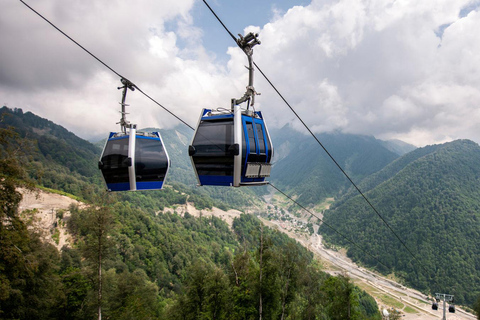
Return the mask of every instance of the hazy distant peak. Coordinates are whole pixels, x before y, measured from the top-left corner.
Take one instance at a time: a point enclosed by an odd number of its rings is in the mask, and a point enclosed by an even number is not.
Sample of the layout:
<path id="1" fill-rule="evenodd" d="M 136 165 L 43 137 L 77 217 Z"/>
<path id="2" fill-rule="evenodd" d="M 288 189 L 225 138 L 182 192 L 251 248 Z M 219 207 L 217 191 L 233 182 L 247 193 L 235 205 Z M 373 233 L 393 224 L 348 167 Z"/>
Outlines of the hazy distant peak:
<path id="1" fill-rule="evenodd" d="M 418 148 L 413 145 L 407 143 L 403 141 L 396 139 L 391 139 L 393 140 L 388 140 L 386 141 L 380 140 L 384 147 L 393 152 L 401 156 L 414 150 Z"/>

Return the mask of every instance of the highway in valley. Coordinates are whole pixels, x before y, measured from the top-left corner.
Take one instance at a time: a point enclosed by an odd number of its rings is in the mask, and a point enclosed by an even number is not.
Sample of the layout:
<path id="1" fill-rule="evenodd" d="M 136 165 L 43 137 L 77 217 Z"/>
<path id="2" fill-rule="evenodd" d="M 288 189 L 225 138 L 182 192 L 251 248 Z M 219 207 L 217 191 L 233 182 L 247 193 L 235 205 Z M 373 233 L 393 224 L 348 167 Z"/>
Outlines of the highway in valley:
<path id="1" fill-rule="evenodd" d="M 298 241 L 303 245 L 311 250 L 322 262 L 325 271 L 333 275 L 343 274 L 351 278 L 355 284 L 367 292 L 375 298 L 381 310 L 386 309 L 387 313 L 392 308 L 402 313 L 402 319 L 410 320 L 417 319 L 431 320 L 443 318 L 443 303 L 439 303 L 439 310 L 433 310 L 431 309 L 432 298 L 416 290 L 408 288 L 392 280 L 359 266 L 353 262 L 341 251 L 336 251 L 326 248 L 322 241 L 322 237 L 316 233 L 318 226 L 315 226 L 315 233 L 310 236 L 303 232 L 299 233 L 295 229 L 290 227 L 293 223 L 288 224 L 283 221 L 269 220 L 262 219 L 264 223 L 273 227 L 287 234 Z M 446 318 L 450 320 L 477 320 L 476 316 L 461 309 L 460 307 L 456 306 L 456 313 L 452 313 L 446 312 Z M 299 221 L 305 222 L 304 218 Z"/>

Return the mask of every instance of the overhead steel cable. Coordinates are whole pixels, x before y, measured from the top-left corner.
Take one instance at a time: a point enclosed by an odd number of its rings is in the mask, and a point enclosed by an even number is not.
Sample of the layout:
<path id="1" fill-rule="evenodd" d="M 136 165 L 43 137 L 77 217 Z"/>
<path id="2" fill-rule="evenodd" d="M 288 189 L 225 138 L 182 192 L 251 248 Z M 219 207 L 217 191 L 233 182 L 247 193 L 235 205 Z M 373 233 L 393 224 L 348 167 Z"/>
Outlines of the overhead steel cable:
<path id="1" fill-rule="evenodd" d="M 210 6 L 207 2 L 206 0 L 203 0 L 204 3 L 222 26 L 223 26 L 227 33 L 231 36 L 234 41 L 238 44 L 237 39 L 230 31 L 223 22 L 218 16 L 215 12 Z"/>
<path id="2" fill-rule="evenodd" d="M 274 185 L 271 183 L 268 184 L 292 202 L 299 206 L 301 208 L 313 217 L 317 218 L 319 220 L 325 225 L 339 235 L 344 239 L 353 245 L 361 251 L 367 255 L 372 258 L 380 264 L 388 269 L 392 269 L 389 267 L 379 260 L 379 259 L 362 248 L 356 243 L 352 240 L 348 238 L 329 224 L 327 223 L 322 219 L 317 216 L 312 212 L 308 209 L 289 196 L 284 192 L 279 189 Z"/>
<path id="3" fill-rule="evenodd" d="M 180 118 L 180 117 L 176 115 L 172 112 L 159 103 L 154 99 L 151 97 L 146 93 L 136 86 L 135 87 L 136 89 L 153 102 L 160 106 L 161 107 L 166 111 L 173 116 L 178 120 L 189 128 L 193 130 L 195 130 L 194 128 L 185 121 Z"/>
<path id="4" fill-rule="evenodd" d="M 269 79 L 265 74 L 258 66 L 254 61 L 254 65 L 260 72 L 265 79 L 277 93 L 303 125 L 312 136 L 326 153 L 334 163 L 344 175 L 372 209 L 383 222 L 387 227 L 395 236 L 402 245 L 427 273 L 429 273 L 428 271 L 393 229 L 379 212 L 369 200 L 340 165 L 326 148 L 320 141 L 303 120 L 283 96 L 276 87 Z M 223 22 L 214 11 L 208 4 L 206 0 L 203 1 L 219 22 L 233 39 L 238 46 L 238 42 L 236 38 L 229 30 Z"/>
<path id="5" fill-rule="evenodd" d="M 136 89 L 153 102 L 162 108 L 166 111 L 171 115 L 184 124 L 188 127 L 194 130 L 194 128 L 186 122 L 165 107 L 157 101 L 144 92 L 140 88 L 127 78 L 123 76 L 103 61 L 67 34 L 46 18 L 41 14 L 26 3 L 22 0 L 18 0 L 22 3 L 28 8 L 40 17 L 58 31 L 63 35 L 74 43 L 92 57 L 116 75 L 122 79 L 127 79 Z"/>
<path id="6" fill-rule="evenodd" d="M 333 157 L 313 133 L 281 94 L 254 61 L 255 67 L 259 70 L 266 80 L 283 100 L 321 146 L 342 172 L 354 186 L 376 213 L 395 235 L 416 261 L 420 263 L 418 259 L 413 254 L 388 224 L 365 196 L 350 178 Z M 28 8 L 44 20 L 54 28 L 99 62 L 116 75 L 123 79 L 128 79 L 120 74 L 96 56 L 72 38 L 34 9 L 22 0 L 18 0 Z M 162 108 L 182 123 L 191 129 L 195 130 L 193 127 L 162 105 L 139 88 L 138 86 L 134 85 L 135 88 L 153 102 Z M 238 44 L 236 37 L 232 34 L 215 13 L 205 0 L 203 1 L 215 16 L 232 38 Z M 299 204 L 283 192 L 271 185 L 277 190 L 301 207 L 305 208 Z M 334 229 L 331 229 L 338 233 L 349 242 L 353 243 L 353 242 Z M 370 256 L 372 255 L 366 253 Z"/>
<path id="7" fill-rule="evenodd" d="M 107 68 L 118 76 L 118 77 L 126 79 L 126 78 L 121 75 L 112 68 L 105 63 L 84 47 L 60 29 L 41 14 L 26 3 L 22 0 L 18 0 L 22 3 L 32 11 L 40 17 L 54 28 L 66 37 L 73 42 L 87 53 Z"/>

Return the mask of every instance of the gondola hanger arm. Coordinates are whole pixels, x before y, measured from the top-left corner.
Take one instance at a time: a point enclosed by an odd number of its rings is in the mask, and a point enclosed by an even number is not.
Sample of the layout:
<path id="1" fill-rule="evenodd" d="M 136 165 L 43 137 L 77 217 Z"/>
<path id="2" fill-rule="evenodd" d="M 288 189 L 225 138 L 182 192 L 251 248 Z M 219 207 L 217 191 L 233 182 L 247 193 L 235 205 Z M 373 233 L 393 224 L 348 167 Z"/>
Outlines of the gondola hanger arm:
<path id="1" fill-rule="evenodd" d="M 255 90 L 253 83 L 254 81 L 253 52 L 253 47 L 258 44 L 262 44 L 258 38 L 258 34 L 255 34 L 251 32 L 244 37 L 239 34 L 239 39 L 236 39 L 237 44 L 247 56 L 249 65 L 246 67 L 249 71 L 249 82 L 246 88 L 245 94 L 239 99 L 233 99 L 235 106 L 249 100 L 252 102 L 250 104 L 253 108 L 255 101 L 255 95 L 260 95 Z"/>
<path id="2" fill-rule="evenodd" d="M 121 127 L 122 132 L 126 133 L 126 129 L 129 128 L 136 127 L 136 125 L 129 124 L 131 123 L 126 120 L 126 105 L 127 107 L 126 101 L 127 89 L 134 91 L 136 87 L 131 81 L 125 78 L 121 78 L 121 83 L 124 85 L 116 89 L 123 89 L 122 93 L 121 110 L 121 118 L 119 123 Z"/>

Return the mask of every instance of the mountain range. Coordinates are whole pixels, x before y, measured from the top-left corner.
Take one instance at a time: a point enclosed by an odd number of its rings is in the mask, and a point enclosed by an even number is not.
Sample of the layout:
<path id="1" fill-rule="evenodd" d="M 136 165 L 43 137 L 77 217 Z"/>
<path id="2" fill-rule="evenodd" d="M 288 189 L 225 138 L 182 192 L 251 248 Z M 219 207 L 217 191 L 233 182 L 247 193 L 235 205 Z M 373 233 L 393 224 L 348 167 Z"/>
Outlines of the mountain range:
<path id="1" fill-rule="evenodd" d="M 8 212 L 0 211 L 0 318 L 6 319 L 90 319 L 99 316 L 114 319 L 239 319 L 317 318 L 342 319 L 351 318 L 380 320 L 380 313 L 376 301 L 344 276 L 334 277 L 322 272 L 312 253 L 285 234 L 265 226 L 253 215 L 240 215 L 229 224 L 214 216 L 193 217 L 188 211 L 176 212 L 176 207 L 194 203 L 195 207 L 230 206 L 250 208 L 262 199 L 262 189 L 198 188 L 190 185 L 187 176 L 183 183 L 172 178 L 181 174 L 182 164 L 163 190 L 147 192 L 105 193 L 96 165 L 101 148 L 76 137 L 63 128 L 28 112 L 3 108 L 0 126 L 1 153 L 0 162 L 0 200 Z M 72 203 L 67 210 L 52 211 L 53 225 L 48 226 L 52 239 L 58 239 L 58 224 L 72 236 L 72 242 L 60 250 L 41 240 L 41 233 L 27 226 L 35 220 L 37 209 L 18 211 L 21 196 L 16 189 L 23 179 L 32 181 L 40 187 L 59 188 L 51 191 L 69 192 L 88 204 L 79 206 Z M 170 146 L 174 138 L 184 139 L 180 131 L 164 132 Z M 183 146 L 178 143 L 171 154 L 174 159 Z"/>
<path id="2" fill-rule="evenodd" d="M 334 204 L 325 214 L 324 221 L 358 245 L 354 246 L 324 224 L 320 231 L 328 241 L 348 247 L 348 254 L 355 260 L 385 273 L 394 273 L 411 286 L 427 292 L 447 292 L 454 295 L 457 302 L 471 304 L 480 294 L 480 201 L 480 147 L 474 142 L 467 140 L 458 140 L 452 142 L 417 149 L 397 159 L 378 172 L 362 180 L 359 186 L 379 214 L 377 214 L 357 192 L 352 190 L 345 196 Z M 373 254 L 378 260 L 364 254 L 358 247 Z"/>
<path id="3" fill-rule="evenodd" d="M 295 130 L 288 125 L 280 129 L 271 129 L 270 133 L 275 147 L 274 163 L 270 181 L 305 207 L 313 207 L 328 198 L 335 198 L 333 206 L 324 213 L 324 221 L 379 259 L 372 260 L 324 225 L 319 230 L 331 244 L 347 246 L 349 256 L 360 263 L 372 267 L 385 274 L 393 273 L 407 284 L 426 292 L 445 291 L 455 295 L 458 302 L 471 304 L 480 293 L 480 248 L 477 241 L 480 235 L 479 209 L 480 149 L 476 143 L 466 140 L 419 148 L 397 141 L 382 141 L 372 137 L 335 132 L 318 134 L 317 138 L 371 202 L 412 253 L 413 257 L 358 193 L 314 139 Z M 85 199 L 93 199 L 104 187 L 97 165 L 101 147 L 79 138 L 67 130 L 29 112 L 23 113 L 20 109 L 12 110 L 4 107 L 0 110 L 3 116 L 2 126 L 11 125 L 34 145 L 28 155 L 31 159 L 29 171 L 32 178 L 45 187 L 62 190 Z M 155 212 L 160 208 L 184 201 L 178 197 L 183 193 L 199 208 L 219 207 L 225 209 L 234 208 L 242 210 L 253 207 L 258 211 L 264 201 L 262 197 L 270 191 L 265 187 L 240 188 L 196 187 L 196 182 L 187 153 L 187 147 L 194 132 L 188 128 L 178 127 L 171 130 L 161 130 L 172 164 L 167 183 L 170 187 L 160 191 L 117 194 L 118 201 L 128 201 L 131 205 Z"/>

